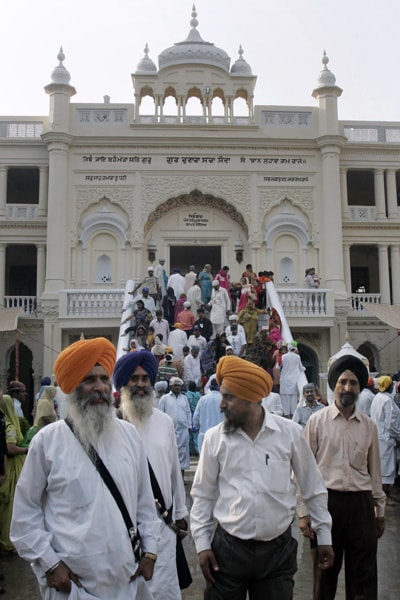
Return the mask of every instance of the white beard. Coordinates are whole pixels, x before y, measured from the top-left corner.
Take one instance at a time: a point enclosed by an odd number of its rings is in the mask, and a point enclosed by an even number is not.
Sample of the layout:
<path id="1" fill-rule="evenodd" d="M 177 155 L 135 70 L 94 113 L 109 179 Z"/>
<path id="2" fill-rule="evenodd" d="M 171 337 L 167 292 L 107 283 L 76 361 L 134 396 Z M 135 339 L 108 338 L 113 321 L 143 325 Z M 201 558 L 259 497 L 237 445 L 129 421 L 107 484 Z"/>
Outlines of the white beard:
<path id="1" fill-rule="evenodd" d="M 113 418 L 113 408 L 111 395 L 107 395 L 107 403 L 97 404 L 90 403 L 90 395 L 84 398 L 80 397 L 79 388 L 68 396 L 68 416 L 72 419 L 75 433 L 87 452 L 91 444 L 94 448 L 98 448 L 98 438 L 106 436 L 111 438 L 115 426 Z"/>
<path id="2" fill-rule="evenodd" d="M 137 395 L 135 392 L 124 386 L 121 390 L 121 402 L 120 407 L 122 412 L 123 418 L 132 424 L 135 425 L 138 430 L 141 431 L 153 412 L 154 402 L 154 398 L 153 391 L 142 396 Z"/>

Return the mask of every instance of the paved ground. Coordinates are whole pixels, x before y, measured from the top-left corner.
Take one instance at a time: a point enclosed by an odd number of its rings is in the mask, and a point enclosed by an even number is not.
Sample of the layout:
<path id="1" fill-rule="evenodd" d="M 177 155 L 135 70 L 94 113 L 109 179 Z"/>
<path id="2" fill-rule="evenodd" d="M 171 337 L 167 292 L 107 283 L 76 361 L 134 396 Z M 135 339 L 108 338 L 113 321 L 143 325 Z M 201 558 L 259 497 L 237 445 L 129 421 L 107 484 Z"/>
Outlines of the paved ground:
<path id="1" fill-rule="evenodd" d="M 400 600 L 400 502 L 393 506 L 387 506 L 386 523 L 386 531 L 379 543 L 378 557 L 379 587 L 378 600 Z M 0 572 L 5 575 L 5 579 L 2 583 L 7 592 L 2 598 L 13 600 L 39 600 L 38 586 L 29 565 L 16 556 L 1 556 Z M 300 535 L 298 554 L 298 570 L 296 577 L 294 600 L 311 600 L 312 580 L 308 543 Z M 204 585 L 193 543 L 189 537 L 183 541 L 193 577 L 193 583 L 182 595 L 183 600 L 203 600 L 203 593 Z M 192 481 L 195 467 L 194 461 L 191 470 L 186 475 L 187 502 L 190 509 L 190 485 Z M 344 600 L 343 582 L 341 580 L 336 600 Z M 400 488 L 396 487 L 395 495 L 400 501 Z"/>

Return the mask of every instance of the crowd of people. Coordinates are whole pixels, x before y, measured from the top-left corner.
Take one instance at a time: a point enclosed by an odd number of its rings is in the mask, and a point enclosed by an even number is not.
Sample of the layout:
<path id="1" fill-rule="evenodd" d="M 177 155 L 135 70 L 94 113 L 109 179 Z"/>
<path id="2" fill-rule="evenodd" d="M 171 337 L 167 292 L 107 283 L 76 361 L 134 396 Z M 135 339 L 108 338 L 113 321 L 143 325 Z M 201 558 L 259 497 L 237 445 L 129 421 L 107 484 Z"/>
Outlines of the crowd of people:
<path id="1" fill-rule="evenodd" d="M 223 267 L 214 278 L 209 264 L 198 274 L 192 265 L 185 277 L 177 270 L 167 279 L 161 261 L 155 285 L 152 269 L 134 294 L 126 335 L 133 334 L 125 353 L 117 360 L 114 345 L 103 337 L 78 341 L 61 351 L 53 367 L 57 385 L 44 377 L 35 403 L 33 424 L 30 428 L 22 409 L 26 390 L 21 382 L 12 382 L 0 400 L 0 551 L 17 552 L 32 565 L 44 599 L 111 599 L 178 600 L 192 581 L 181 541 L 189 533 L 184 474 L 189 467 L 191 454 L 199 457 L 191 493 L 190 529 L 206 584 L 206 600 L 278 598 L 284 600 L 293 598 L 297 545 L 290 528 L 297 514 L 300 532 L 308 539 L 313 566 L 313 587 L 309 596 L 315 600 L 334 600 L 343 560 L 345 564 L 346 600 L 377 600 L 377 542 L 385 528 L 385 504 L 397 501 L 391 493 L 398 473 L 398 448 L 400 440 L 400 383 L 386 374 L 372 380 L 364 362 L 350 353 L 338 358 L 329 367 L 328 384 L 334 398 L 330 406 L 312 381 L 303 386 L 299 397 L 297 383 L 304 370 L 296 342 L 281 340 L 279 314 L 263 305 L 257 293 L 257 278 L 248 264 L 242 290 L 246 305 L 237 313 L 233 309 L 228 267 Z M 177 304 L 175 286 L 182 286 L 180 309 L 170 320 L 162 308 L 170 302 L 174 312 Z M 66 396 L 68 418 L 60 418 L 58 389 Z"/>

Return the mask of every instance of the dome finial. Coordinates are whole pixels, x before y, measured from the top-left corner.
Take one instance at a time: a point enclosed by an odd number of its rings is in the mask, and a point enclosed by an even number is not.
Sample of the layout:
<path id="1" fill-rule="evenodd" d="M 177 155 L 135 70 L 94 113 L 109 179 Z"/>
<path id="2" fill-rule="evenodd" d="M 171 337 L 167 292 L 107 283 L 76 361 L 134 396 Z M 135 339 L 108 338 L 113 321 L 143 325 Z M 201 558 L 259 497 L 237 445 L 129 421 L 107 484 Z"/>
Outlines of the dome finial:
<path id="1" fill-rule="evenodd" d="M 197 28 L 197 27 L 199 23 L 196 17 L 197 17 L 197 14 L 195 5 L 193 3 L 192 11 L 192 15 L 191 13 L 192 18 L 190 22 L 190 24 L 193 29 Z"/>
<path id="2" fill-rule="evenodd" d="M 156 65 L 154 63 L 149 57 L 149 47 L 147 41 L 144 50 L 144 56 L 138 64 L 135 73 L 149 74 L 157 71 Z"/>
<path id="3" fill-rule="evenodd" d="M 318 79 L 318 83 L 317 88 L 318 89 L 325 87 L 331 87 L 335 86 L 336 82 L 336 77 L 328 68 L 329 59 L 324 49 L 322 60 L 323 68 Z"/>
<path id="4" fill-rule="evenodd" d="M 252 71 L 250 66 L 243 57 L 244 52 L 241 43 L 238 51 L 239 57 L 236 61 L 231 68 L 231 73 L 235 75 L 252 75 Z"/>
<path id="5" fill-rule="evenodd" d="M 145 58 L 148 59 L 149 57 L 149 47 L 147 41 L 144 49 Z"/>
<path id="6" fill-rule="evenodd" d="M 244 52 L 241 44 L 240 43 L 238 53 L 241 60 L 243 57 Z"/>
<path id="7" fill-rule="evenodd" d="M 61 46 L 57 56 L 59 63 L 55 68 L 51 76 L 52 83 L 61 84 L 69 84 L 71 77 L 68 71 L 63 64 L 65 57 L 62 46 Z"/>

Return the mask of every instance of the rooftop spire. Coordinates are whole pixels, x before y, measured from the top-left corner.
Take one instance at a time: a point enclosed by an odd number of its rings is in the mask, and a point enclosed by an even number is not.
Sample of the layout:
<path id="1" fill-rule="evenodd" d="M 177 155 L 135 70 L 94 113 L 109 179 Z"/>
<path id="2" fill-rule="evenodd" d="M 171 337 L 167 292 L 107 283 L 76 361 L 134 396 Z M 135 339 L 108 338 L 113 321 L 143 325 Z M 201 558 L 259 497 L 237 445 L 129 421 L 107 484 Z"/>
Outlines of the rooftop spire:
<path id="1" fill-rule="evenodd" d="M 51 78 L 52 83 L 59 84 L 64 84 L 68 85 L 70 81 L 71 77 L 67 69 L 64 67 L 63 62 L 66 58 L 61 45 L 59 52 L 57 56 L 59 63 L 57 67 L 53 71 Z"/>

